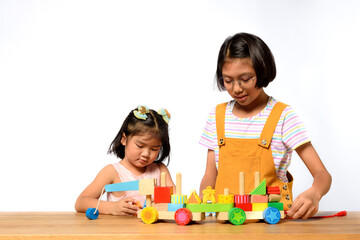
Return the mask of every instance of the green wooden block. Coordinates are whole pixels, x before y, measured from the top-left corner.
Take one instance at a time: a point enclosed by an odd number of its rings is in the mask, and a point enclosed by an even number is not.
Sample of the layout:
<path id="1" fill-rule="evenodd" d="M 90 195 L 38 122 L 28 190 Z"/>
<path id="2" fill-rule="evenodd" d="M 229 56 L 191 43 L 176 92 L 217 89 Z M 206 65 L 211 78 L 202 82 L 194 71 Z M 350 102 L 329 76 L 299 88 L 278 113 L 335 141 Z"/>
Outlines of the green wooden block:
<path id="1" fill-rule="evenodd" d="M 259 185 L 259 186 L 254 189 L 250 194 L 251 195 L 266 195 L 266 179 L 264 179 Z"/>
<path id="2" fill-rule="evenodd" d="M 186 208 L 187 208 L 192 212 L 227 212 L 234 207 L 234 203 L 224 204 L 218 203 L 214 203 L 216 204 L 186 204 Z"/>
<path id="3" fill-rule="evenodd" d="M 268 203 L 269 208 L 270 207 L 273 207 L 279 210 L 279 211 L 283 211 L 284 210 L 283 207 L 283 203 L 281 202 L 275 202 L 271 203 Z"/>

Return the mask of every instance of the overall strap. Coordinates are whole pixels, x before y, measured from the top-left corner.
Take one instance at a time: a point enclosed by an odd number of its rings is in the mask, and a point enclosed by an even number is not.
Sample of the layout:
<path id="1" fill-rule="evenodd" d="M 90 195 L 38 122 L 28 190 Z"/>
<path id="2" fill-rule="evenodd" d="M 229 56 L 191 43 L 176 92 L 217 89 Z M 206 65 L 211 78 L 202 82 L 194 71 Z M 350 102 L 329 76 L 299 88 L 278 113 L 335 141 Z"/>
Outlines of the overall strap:
<path id="1" fill-rule="evenodd" d="M 258 141 L 258 145 L 265 148 L 269 148 L 275 129 L 282 113 L 287 106 L 287 105 L 281 102 L 277 102 L 279 103 L 276 103 L 271 112 L 265 124 L 262 132 L 260 137 Z"/>
<path id="2" fill-rule="evenodd" d="M 225 114 L 227 103 L 217 104 L 215 115 L 216 121 L 217 137 L 218 141 L 218 145 L 221 146 L 225 144 Z"/>

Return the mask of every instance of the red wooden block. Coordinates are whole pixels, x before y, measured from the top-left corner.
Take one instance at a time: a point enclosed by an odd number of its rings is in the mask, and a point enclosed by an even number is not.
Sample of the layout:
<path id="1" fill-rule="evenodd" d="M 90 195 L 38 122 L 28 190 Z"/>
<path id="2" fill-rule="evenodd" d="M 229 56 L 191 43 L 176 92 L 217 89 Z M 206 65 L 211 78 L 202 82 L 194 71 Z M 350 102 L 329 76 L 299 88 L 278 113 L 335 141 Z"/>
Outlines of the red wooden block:
<path id="1" fill-rule="evenodd" d="M 280 191 L 280 190 L 279 186 L 274 186 L 276 187 L 267 187 L 267 194 L 281 194 Z"/>
<path id="2" fill-rule="evenodd" d="M 235 207 L 240 208 L 245 211 L 252 211 L 252 204 L 250 203 L 237 203 L 236 202 Z"/>
<path id="3" fill-rule="evenodd" d="M 238 203 L 251 203 L 251 200 L 250 195 L 235 195 L 234 198 L 235 204 Z"/>
<path id="4" fill-rule="evenodd" d="M 173 187 L 162 187 L 156 186 L 154 189 L 154 203 L 171 203 L 171 196 L 173 193 Z"/>

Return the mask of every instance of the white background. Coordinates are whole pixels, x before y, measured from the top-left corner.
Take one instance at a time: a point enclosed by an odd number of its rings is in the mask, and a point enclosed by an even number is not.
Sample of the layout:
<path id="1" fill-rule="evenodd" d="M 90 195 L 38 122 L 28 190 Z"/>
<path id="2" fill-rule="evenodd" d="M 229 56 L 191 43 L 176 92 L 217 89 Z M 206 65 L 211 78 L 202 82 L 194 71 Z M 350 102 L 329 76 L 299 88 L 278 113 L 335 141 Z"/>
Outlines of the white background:
<path id="1" fill-rule="evenodd" d="M 249 32 L 260 36 L 270 47 L 275 57 L 278 71 L 277 78 L 265 91 L 279 100 L 292 105 L 304 121 L 314 145 L 333 178 L 332 190 L 321 200 L 320 210 L 359 210 L 359 149 L 360 133 L 358 125 L 360 30 L 359 1 L 319 1 L 315 0 L 293 1 L 183 1 L 20 1 L 0 0 L 0 190 L 0 211 L 73 211 L 76 198 L 103 166 L 119 160 L 107 153 L 108 148 L 129 111 L 141 103 L 153 109 L 166 108 L 171 112 L 170 133 L 172 150 L 169 168 L 174 180 L 176 172 L 183 172 L 183 194 L 198 188 L 205 169 L 206 151 L 198 142 L 209 111 L 217 104 L 230 99 L 226 92 L 220 92 L 213 86 L 218 51 L 225 38 L 238 32 Z M 295 196 L 311 186 L 312 178 L 295 152 L 290 169 L 295 178 L 294 189 Z"/>

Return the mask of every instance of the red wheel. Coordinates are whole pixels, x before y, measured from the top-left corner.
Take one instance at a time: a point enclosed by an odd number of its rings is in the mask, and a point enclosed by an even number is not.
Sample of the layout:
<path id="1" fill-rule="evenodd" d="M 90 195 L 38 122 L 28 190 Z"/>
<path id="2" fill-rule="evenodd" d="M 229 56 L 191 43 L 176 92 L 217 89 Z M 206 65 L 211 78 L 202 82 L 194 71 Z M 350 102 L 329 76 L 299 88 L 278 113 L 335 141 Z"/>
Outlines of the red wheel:
<path id="1" fill-rule="evenodd" d="M 175 220 L 178 225 L 186 225 L 192 221 L 192 214 L 190 210 L 186 208 L 180 208 L 182 209 L 178 209 L 175 213 L 175 217 L 174 215 Z"/>

